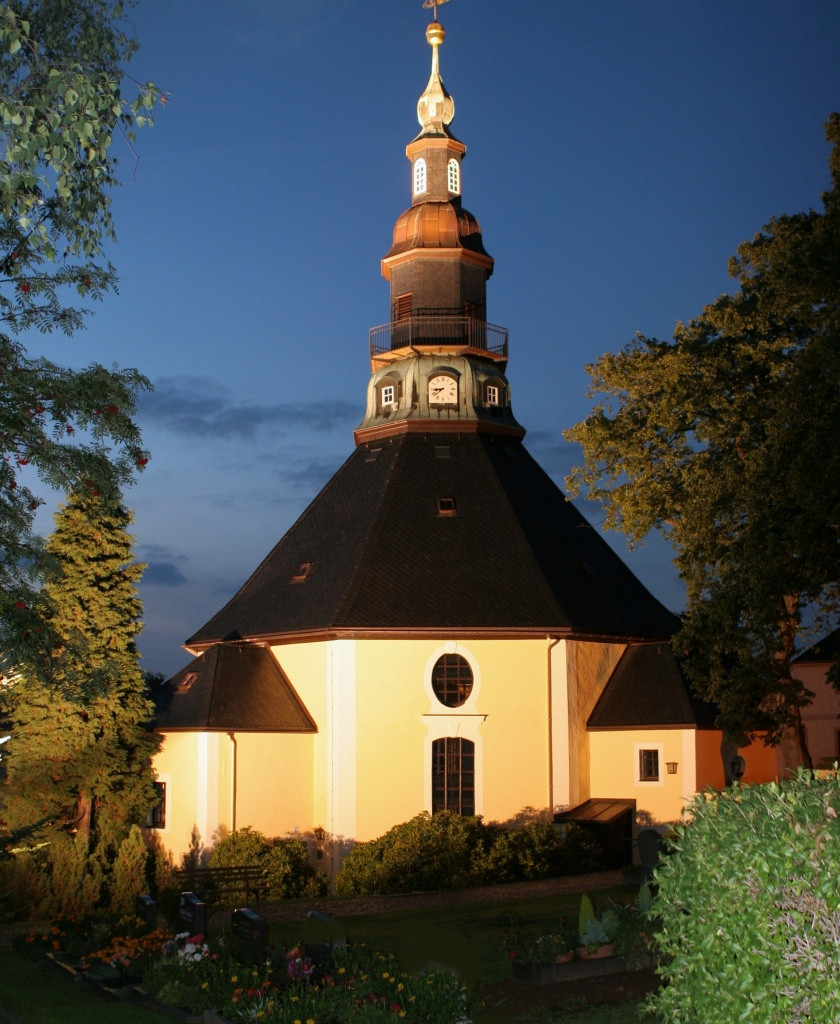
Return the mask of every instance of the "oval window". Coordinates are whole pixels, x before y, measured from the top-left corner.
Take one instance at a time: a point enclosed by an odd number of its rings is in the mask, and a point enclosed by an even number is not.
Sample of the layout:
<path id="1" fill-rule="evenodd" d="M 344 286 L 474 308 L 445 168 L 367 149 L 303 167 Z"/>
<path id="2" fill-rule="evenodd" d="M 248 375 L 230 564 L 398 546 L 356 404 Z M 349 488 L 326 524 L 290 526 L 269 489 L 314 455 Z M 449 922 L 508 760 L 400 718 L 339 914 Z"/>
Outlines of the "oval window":
<path id="1" fill-rule="evenodd" d="M 444 654 L 435 664 L 432 671 L 432 685 L 433 691 L 438 700 L 448 707 L 460 707 L 466 702 L 470 695 L 473 685 L 473 675 L 471 667 L 465 658 L 456 654 Z"/>

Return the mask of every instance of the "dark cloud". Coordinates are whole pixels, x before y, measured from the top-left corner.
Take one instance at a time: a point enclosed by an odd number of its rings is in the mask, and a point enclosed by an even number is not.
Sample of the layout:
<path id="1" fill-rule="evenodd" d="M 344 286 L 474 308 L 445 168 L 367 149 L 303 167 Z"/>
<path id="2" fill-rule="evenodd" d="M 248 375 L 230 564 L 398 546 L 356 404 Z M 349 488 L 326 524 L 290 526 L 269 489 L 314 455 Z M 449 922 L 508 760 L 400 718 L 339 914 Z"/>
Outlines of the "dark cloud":
<path id="1" fill-rule="evenodd" d="M 143 394 L 139 404 L 140 420 L 147 425 L 153 423 L 183 435 L 235 440 L 252 439 L 263 429 L 271 430 L 293 426 L 325 431 L 346 427 L 348 422 L 359 419 L 359 404 L 338 400 L 326 400 L 304 403 L 246 404 L 233 400 L 230 393 L 212 379 L 198 377 L 190 378 L 161 378 L 155 383 L 154 392 Z"/>
<path id="2" fill-rule="evenodd" d="M 180 586 L 186 583 L 187 579 L 178 567 L 172 562 L 151 562 L 148 566 L 143 576 L 143 583 L 161 586 L 174 587 Z"/>

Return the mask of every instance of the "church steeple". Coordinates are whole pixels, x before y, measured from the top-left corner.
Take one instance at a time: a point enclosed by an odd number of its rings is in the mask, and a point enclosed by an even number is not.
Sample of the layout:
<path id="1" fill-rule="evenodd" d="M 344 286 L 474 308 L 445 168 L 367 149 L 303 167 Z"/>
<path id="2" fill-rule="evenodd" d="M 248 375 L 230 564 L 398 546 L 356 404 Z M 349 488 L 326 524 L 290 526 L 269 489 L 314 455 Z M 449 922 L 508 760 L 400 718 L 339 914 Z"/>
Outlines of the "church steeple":
<path id="1" fill-rule="evenodd" d="M 390 284 L 390 321 L 370 331 L 371 379 L 366 417 L 355 433 L 357 443 L 379 436 L 421 429 L 498 432 L 521 437 L 525 433 L 513 417 L 505 371 L 508 354 L 507 330 L 487 322 L 486 284 L 495 262 L 485 249 L 478 219 L 462 206 L 462 161 L 467 149 L 450 131 L 456 104 L 442 82 L 439 51 L 446 34 L 437 17 L 437 1 L 427 0 L 435 15 L 425 34 L 432 51 L 430 78 L 416 105 L 421 132 L 405 147 L 411 166 L 411 206 L 396 219 L 391 248 L 381 263 L 382 274 Z"/>

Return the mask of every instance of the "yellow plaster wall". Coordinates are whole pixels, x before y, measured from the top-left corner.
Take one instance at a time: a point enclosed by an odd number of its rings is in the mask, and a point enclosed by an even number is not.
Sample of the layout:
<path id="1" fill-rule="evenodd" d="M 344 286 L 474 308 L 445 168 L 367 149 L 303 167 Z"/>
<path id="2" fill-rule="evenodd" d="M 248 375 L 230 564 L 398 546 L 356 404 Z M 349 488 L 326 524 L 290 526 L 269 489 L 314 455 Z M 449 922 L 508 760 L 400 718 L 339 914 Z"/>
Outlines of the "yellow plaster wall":
<path id="1" fill-rule="evenodd" d="M 567 659 L 567 670 L 569 681 L 569 739 L 570 779 L 569 804 L 574 806 L 596 794 L 590 788 L 591 773 L 590 767 L 594 759 L 586 724 L 614 669 L 625 649 L 625 645 L 572 641 L 566 641 Z"/>
<path id="2" fill-rule="evenodd" d="M 637 817 L 647 813 L 656 824 L 678 820 L 686 802 L 694 792 L 693 786 L 686 784 L 687 779 L 693 779 L 693 764 L 688 771 L 684 760 L 685 752 L 694 748 L 695 730 L 674 729 L 670 730 L 636 730 L 594 731 L 590 733 L 591 798 L 636 799 Z M 638 781 L 638 749 L 639 745 L 653 748 L 661 745 L 660 768 L 660 783 L 642 783 Z M 664 764 L 670 760 L 678 763 L 677 775 L 668 775 Z"/>
<path id="3" fill-rule="evenodd" d="M 327 642 L 287 644 L 272 648 L 274 654 L 297 694 L 316 724 L 317 732 L 311 737 L 312 793 L 311 822 L 316 826 L 325 826 L 327 818 L 326 794 L 327 790 L 327 732 L 326 727 L 327 709 L 326 686 Z"/>
<path id="4" fill-rule="evenodd" d="M 309 833 L 318 823 L 313 818 L 313 749 L 314 737 L 310 734 L 258 734 L 240 733 L 236 735 L 237 751 L 237 777 L 236 828 L 251 826 L 272 837 Z"/>
<path id="5" fill-rule="evenodd" d="M 437 737 L 466 734 L 458 719 L 474 729 L 479 715 L 478 738 L 476 745 L 478 810 L 488 819 L 504 820 L 513 816 L 524 806 L 546 807 L 548 797 L 546 645 L 544 641 L 466 641 L 450 648 L 472 662 L 478 683 L 474 706 L 448 710 L 431 698 L 425 684 L 431 663 L 448 648 L 444 642 L 432 640 L 357 641 L 356 679 L 357 695 L 357 838 L 363 840 L 379 835 L 395 824 L 425 810 L 430 744 Z"/>
<path id="6" fill-rule="evenodd" d="M 482 686 L 478 709 L 487 716 L 482 726 L 484 745 L 484 816 L 486 820 L 505 821 L 517 815 L 524 807 L 547 808 L 550 801 L 548 700 L 548 641 L 528 640 L 470 641 L 466 646 L 474 653 L 482 667 Z"/>
<path id="7" fill-rule="evenodd" d="M 423 686 L 423 669 L 432 645 L 422 641 L 358 641 L 356 650 L 357 798 L 357 838 L 362 841 L 379 836 L 396 824 L 405 821 L 424 810 L 424 746 L 426 731 L 423 715 L 428 705 Z"/>
<path id="8" fill-rule="evenodd" d="M 165 829 L 154 830 L 163 847 L 174 855 L 177 861 L 188 848 L 193 826 L 196 822 L 196 812 L 198 733 L 165 733 L 160 748 L 154 759 L 154 769 L 158 779 L 167 783 L 167 812 Z"/>

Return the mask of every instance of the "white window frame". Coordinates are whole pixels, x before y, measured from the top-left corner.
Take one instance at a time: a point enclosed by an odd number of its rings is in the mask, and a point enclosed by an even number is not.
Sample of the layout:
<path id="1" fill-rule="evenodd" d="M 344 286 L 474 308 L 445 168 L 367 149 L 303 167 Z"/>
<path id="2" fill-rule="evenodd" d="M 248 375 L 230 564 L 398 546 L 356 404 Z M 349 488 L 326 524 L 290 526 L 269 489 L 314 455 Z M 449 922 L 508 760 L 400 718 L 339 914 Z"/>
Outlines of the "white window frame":
<path id="1" fill-rule="evenodd" d="M 498 384 L 492 383 L 488 383 L 486 386 L 486 404 L 494 406 L 498 406 L 501 404 L 500 395 L 500 388 Z"/>
<path id="2" fill-rule="evenodd" d="M 635 743 L 634 752 L 634 773 L 635 785 L 642 787 L 659 786 L 664 786 L 665 763 L 664 758 L 664 744 L 650 743 Z M 658 769 L 658 779 L 641 779 L 641 755 L 642 751 L 651 751 L 657 753 Z"/>
<path id="3" fill-rule="evenodd" d="M 396 404 L 396 386 L 393 384 L 386 384 L 381 389 L 381 405 L 384 407 L 389 407 Z"/>
<path id="4" fill-rule="evenodd" d="M 460 165 L 457 159 L 453 157 L 448 161 L 447 170 L 447 175 L 448 191 L 453 194 L 460 195 Z"/>
<path id="5" fill-rule="evenodd" d="M 427 170 L 425 158 L 420 157 L 415 161 L 413 169 L 413 193 L 416 197 L 426 192 L 427 188 Z"/>

